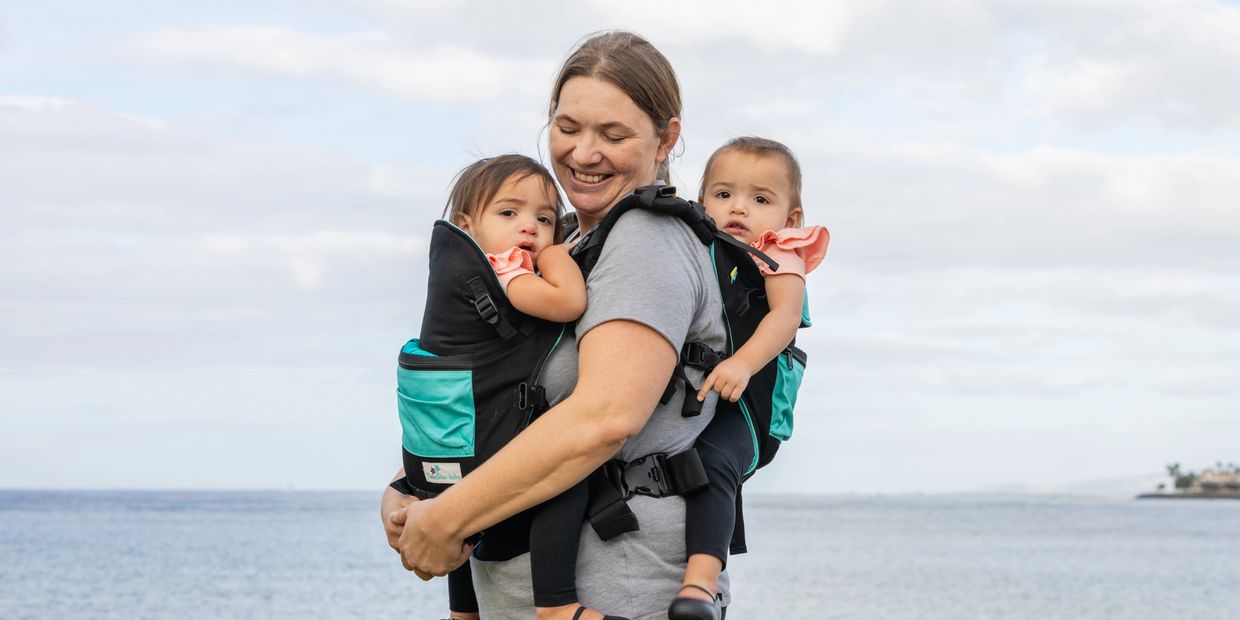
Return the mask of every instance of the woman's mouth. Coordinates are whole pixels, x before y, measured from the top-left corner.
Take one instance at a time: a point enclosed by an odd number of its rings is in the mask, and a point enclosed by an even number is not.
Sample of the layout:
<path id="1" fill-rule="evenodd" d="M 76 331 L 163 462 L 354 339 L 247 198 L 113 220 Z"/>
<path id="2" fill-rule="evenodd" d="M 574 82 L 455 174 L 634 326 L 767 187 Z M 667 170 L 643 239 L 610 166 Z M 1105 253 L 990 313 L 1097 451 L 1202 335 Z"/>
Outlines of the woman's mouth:
<path id="1" fill-rule="evenodd" d="M 574 180 L 587 184 L 596 184 L 601 182 L 610 177 L 612 175 L 602 174 L 587 174 L 574 169 L 572 171 Z"/>

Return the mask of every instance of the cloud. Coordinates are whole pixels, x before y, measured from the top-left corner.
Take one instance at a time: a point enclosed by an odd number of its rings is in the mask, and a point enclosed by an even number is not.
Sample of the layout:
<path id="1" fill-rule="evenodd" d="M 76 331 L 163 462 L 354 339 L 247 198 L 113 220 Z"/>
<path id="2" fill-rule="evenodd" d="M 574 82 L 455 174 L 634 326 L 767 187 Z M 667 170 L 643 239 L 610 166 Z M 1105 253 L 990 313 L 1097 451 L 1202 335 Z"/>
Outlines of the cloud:
<path id="1" fill-rule="evenodd" d="M 316 355 L 346 363 L 376 331 L 408 332 L 420 313 L 427 224 L 435 218 L 451 169 L 372 165 L 302 148 L 204 135 L 78 101 L 33 97 L 2 97 L 0 105 L 0 185 L 5 187 L 6 228 L 0 235 L 0 284 L 10 293 L 2 304 L 8 320 L 0 331 L 5 366 L 29 368 L 64 363 L 64 351 L 47 343 L 68 342 L 110 352 L 108 356 L 74 356 L 74 364 L 116 367 L 236 364 L 240 350 L 249 361 L 299 365 L 318 364 Z M 343 322 L 357 325 L 348 338 L 303 337 L 336 332 Z"/>
<path id="2" fill-rule="evenodd" d="M 315 34 L 282 27 L 238 26 L 210 29 L 162 30 L 145 34 L 117 45 L 116 52 L 131 60 L 176 71 L 203 70 L 226 74 L 330 82 L 391 93 L 407 99 L 445 103 L 489 101 L 510 92 L 525 94 L 540 92 L 552 60 L 514 58 L 447 44 L 428 49 L 414 48 L 383 32 L 371 31 L 353 34 Z"/>
<path id="3" fill-rule="evenodd" d="M 1146 0 L 1139 2 L 1024 2 L 1005 4 L 1001 10 L 1010 25 L 1032 29 L 1037 37 L 1023 84 L 1026 94 L 1038 101 L 1040 110 L 1048 116 L 1064 115 L 1081 125 L 1113 124 L 1118 120 L 1154 120 L 1173 127 L 1206 128 L 1236 126 L 1240 112 L 1233 103 L 1240 97 L 1240 77 L 1234 69 L 1240 62 L 1240 7 L 1204 0 L 1171 4 Z"/>

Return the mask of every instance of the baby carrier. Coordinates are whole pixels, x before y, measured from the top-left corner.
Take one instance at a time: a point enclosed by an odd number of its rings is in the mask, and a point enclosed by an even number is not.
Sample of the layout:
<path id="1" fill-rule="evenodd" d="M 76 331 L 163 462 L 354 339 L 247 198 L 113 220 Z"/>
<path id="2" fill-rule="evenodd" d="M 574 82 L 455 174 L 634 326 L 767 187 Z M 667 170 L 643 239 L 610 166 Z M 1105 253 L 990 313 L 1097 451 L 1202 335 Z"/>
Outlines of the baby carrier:
<path id="1" fill-rule="evenodd" d="M 620 217 L 629 210 L 642 209 L 675 217 L 686 223 L 698 239 L 710 249 L 723 304 L 727 336 L 726 351 L 716 351 L 702 342 L 692 341 L 683 344 L 676 369 L 660 401 L 666 405 L 680 385 L 686 392 L 682 415 L 700 415 L 701 405 L 696 398 L 696 389 L 683 372 L 686 365 L 709 373 L 716 365 L 747 342 L 769 310 L 763 277 L 753 258 L 764 261 L 773 271 L 779 267 L 769 256 L 719 230 L 702 205 L 676 196 L 674 186 L 645 186 L 621 200 L 594 229 L 584 235 L 571 252 L 586 276 L 597 262 L 610 231 Z M 793 409 L 806 364 L 806 354 L 792 344 L 752 377 L 741 398 L 735 404 L 721 399 L 715 415 L 742 415 L 747 422 L 754 445 L 754 459 L 745 473 L 746 477 L 772 460 L 782 441 L 790 439 L 793 423 Z M 636 520 L 621 502 L 636 494 L 660 496 L 688 492 L 705 483 L 700 462 L 688 464 L 670 462 L 684 454 L 666 457 L 667 463 L 648 468 L 644 462 L 637 469 L 641 475 L 633 475 L 634 463 L 611 462 L 592 477 L 591 523 L 604 540 L 637 528 Z M 803 307 L 802 327 L 810 325 Z"/>
<path id="2" fill-rule="evenodd" d="M 522 314 L 512 306 L 484 252 L 466 232 L 442 219 L 434 224 L 430 246 L 428 290 L 420 337 L 407 342 L 400 351 L 397 374 L 397 395 L 406 477 L 391 484 L 403 493 L 428 498 L 441 492 L 495 453 L 548 407 L 544 390 L 539 382 L 546 361 L 564 333 L 565 326 Z"/>

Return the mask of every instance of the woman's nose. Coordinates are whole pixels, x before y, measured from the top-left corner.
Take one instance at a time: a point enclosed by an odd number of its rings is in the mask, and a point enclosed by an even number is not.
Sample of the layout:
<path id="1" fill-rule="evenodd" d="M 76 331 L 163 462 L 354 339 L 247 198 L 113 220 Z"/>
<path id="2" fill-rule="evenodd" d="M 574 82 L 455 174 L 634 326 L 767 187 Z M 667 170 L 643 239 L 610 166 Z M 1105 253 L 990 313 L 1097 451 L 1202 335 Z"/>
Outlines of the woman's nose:
<path id="1" fill-rule="evenodd" d="M 598 164 L 602 161 L 602 154 L 598 147 L 598 142 L 596 138 L 588 133 L 583 131 L 576 141 L 573 151 L 573 159 L 575 163 L 582 167 Z"/>

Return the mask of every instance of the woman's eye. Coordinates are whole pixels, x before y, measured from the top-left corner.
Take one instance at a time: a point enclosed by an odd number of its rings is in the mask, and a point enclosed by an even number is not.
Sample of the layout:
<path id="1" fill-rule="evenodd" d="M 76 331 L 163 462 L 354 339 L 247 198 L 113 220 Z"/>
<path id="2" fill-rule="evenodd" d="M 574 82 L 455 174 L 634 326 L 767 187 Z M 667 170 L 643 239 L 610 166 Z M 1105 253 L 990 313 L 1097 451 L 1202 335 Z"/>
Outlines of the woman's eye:
<path id="1" fill-rule="evenodd" d="M 625 140 L 627 136 L 606 135 L 605 138 L 608 141 L 612 143 L 619 143 Z"/>
<path id="2" fill-rule="evenodd" d="M 574 128 L 562 126 L 558 126 L 558 130 L 565 135 L 574 135 L 578 130 Z"/>

